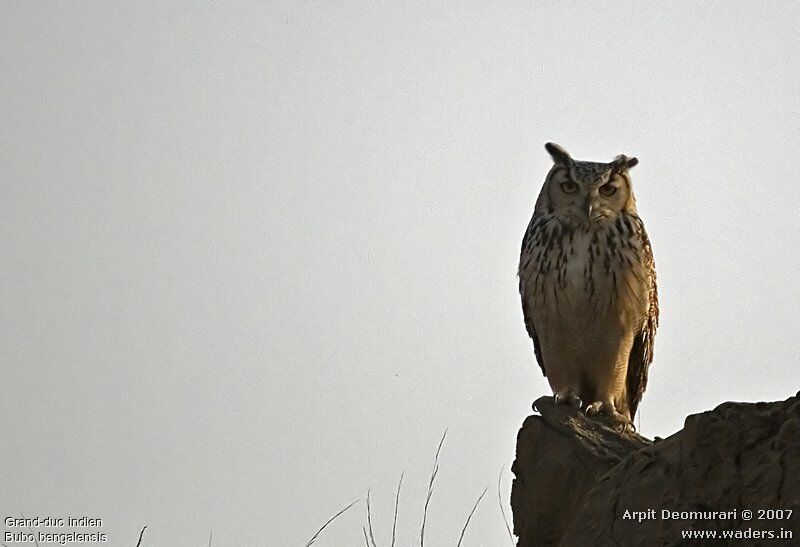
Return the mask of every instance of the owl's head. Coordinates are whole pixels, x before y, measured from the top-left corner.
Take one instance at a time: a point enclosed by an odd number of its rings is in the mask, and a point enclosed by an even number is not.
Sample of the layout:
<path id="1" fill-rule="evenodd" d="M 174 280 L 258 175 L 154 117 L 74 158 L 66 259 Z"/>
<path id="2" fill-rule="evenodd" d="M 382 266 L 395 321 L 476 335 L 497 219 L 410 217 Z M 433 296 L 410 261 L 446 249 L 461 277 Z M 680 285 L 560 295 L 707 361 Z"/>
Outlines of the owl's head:
<path id="1" fill-rule="evenodd" d="M 545 147 L 555 163 L 548 174 L 541 192 L 535 206 L 535 213 L 540 214 L 552 213 L 561 215 L 573 225 L 600 226 L 613 222 L 621 213 L 636 213 L 636 206 L 628 170 L 639 163 L 637 158 L 619 155 L 611 163 L 600 163 L 574 160 L 565 149 L 554 143 L 547 143 Z"/>

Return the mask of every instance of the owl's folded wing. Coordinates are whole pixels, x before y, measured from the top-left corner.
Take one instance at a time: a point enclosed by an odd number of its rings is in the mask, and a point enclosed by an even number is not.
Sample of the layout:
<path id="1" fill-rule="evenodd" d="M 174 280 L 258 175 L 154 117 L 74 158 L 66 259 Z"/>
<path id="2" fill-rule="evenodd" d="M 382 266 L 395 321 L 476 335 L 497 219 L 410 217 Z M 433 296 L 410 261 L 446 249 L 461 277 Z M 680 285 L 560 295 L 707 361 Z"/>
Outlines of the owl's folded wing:
<path id="1" fill-rule="evenodd" d="M 644 228 L 640 223 L 637 230 L 640 240 L 643 264 L 648 286 L 648 311 L 640 331 L 635 334 L 632 348 L 629 358 L 626 383 L 631 419 L 635 416 L 638 405 L 646 388 L 649 367 L 653 359 L 655 337 L 658 324 L 658 317 L 659 313 L 655 265 L 651 245 Z"/>
<path id="2" fill-rule="evenodd" d="M 531 251 L 533 234 L 536 217 L 535 215 L 531 220 L 527 231 L 523 240 L 518 273 L 519 279 L 519 287 L 526 330 L 533 341 L 535 357 L 544 375 L 547 375 L 543 361 L 540 344 L 536 331 L 533 319 L 533 309 L 534 295 L 533 276 L 530 274 L 535 271 L 537 267 L 534 263 L 534 257 Z"/>

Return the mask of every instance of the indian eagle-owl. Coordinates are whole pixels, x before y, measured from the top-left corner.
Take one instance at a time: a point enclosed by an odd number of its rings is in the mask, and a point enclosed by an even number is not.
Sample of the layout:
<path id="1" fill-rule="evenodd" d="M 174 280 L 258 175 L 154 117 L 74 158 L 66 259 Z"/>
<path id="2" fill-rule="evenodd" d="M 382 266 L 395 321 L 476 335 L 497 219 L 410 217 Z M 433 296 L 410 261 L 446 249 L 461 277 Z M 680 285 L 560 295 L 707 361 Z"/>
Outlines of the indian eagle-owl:
<path id="1" fill-rule="evenodd" d="M 553 390 L 555 403 L 566 403 L 590 414 L 605 413 L 619 429 L 630 428 L 646 385 L 658 320 L 656 275 L 652 251 L 643 223 L 637 213 L 629 171 L 639 160 L 621 155 L 609 164 L 574 160 L 564 149 L 552 142 L 544 146 L 554 160 L 535 205 L 534 212 L 523 239 L 519 268 L 519 288 L 526 328 L 533 341 L 535 356 Z"/>

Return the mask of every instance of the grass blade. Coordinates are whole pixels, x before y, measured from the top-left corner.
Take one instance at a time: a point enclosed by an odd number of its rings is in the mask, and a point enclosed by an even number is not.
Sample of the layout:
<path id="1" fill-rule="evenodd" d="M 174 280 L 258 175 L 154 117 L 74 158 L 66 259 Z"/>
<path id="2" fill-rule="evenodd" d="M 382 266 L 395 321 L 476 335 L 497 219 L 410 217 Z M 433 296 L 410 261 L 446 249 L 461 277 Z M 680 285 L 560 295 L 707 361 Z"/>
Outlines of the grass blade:
<path id="1" fill-rule="evenodd" d="M 458 542 L 456 547 L 460 547 L 464 537 L 467 527 L 480 502 L 489 488 L 487 487 L 478 498 L 471 511 L 468 516 L 463 528 Z"/>
<path id="2" fill-rule="evenodd" d="M 501 469 L 498 479 L 497 488 L 498 497 L 498 501 L 500 509 L 509 538 L 511 542 L 512 547 L 514 546 L 514 541 L 512 532 L 510 527 L 509 522 L 504 510 L 504 505 L 502 501 L 500 486 L 505 464 Z"/>
<path id="3" fill-rule="evenodd" d="M 371 540 L 372 547 L 376 547 L 373 533 L 373 529 L 371 519 L 370 491 L 368 489 L 367 494 L 367 510 L 368 524 L 369 536 Z"/>
<path id="4" fill-rule="evenodd" d="M 337 513 L 326 522 L 314 535 L 306 544 L 304 547 L 310 547 L 318 537 L 322 531 L 338 517 L 349 509 L 359 501 L 359 498 L 348 505 Z"/>
<path id="5" fill-rule="evenodd" d="M 439 469 L 439 457 L 443 443 L 447 434 L 447 430 L 446 428 L 438 446 L 435 457 L 433 470 L 430 478 L 424 509 L 420 535 L 420 547 L 424 547 L 424 535 L 428 509 L 433 490 L 433 485 Z"/>
<path id="6" fill-rule="evenodd" d="M 393 523 L 392 528 L 392 536 L 391 547 L 395 547 L 396 529 L 396 525 L 397 521 L 399 500 L 401 487 L 403 480 L 404 472 L 401 472 L 401 476 L 398 485 L 395 502 L 394 511 Z"/>

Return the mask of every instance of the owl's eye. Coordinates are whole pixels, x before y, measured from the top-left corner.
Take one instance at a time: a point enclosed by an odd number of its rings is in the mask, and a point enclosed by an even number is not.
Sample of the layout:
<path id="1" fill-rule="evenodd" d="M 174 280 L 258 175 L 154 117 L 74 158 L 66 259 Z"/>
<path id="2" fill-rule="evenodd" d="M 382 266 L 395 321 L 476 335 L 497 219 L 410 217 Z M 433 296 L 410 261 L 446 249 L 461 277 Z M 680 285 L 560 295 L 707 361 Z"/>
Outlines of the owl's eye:
<path id="1" fill-rule="evenodd" d="M 578 189 L 578 185 L 574 182 L 570 180 L 566 180 L 561 183 L 561 190 L 568 194 L 574 193 Z"/>
<path id="2" fill-rule="evenodd" d="M 609 197 L 613 195 L 614 195 L 617 190 L 617 188 L 611 184 L 605 184 L 599 188 L 599 193 L 604 196 Z"/>

